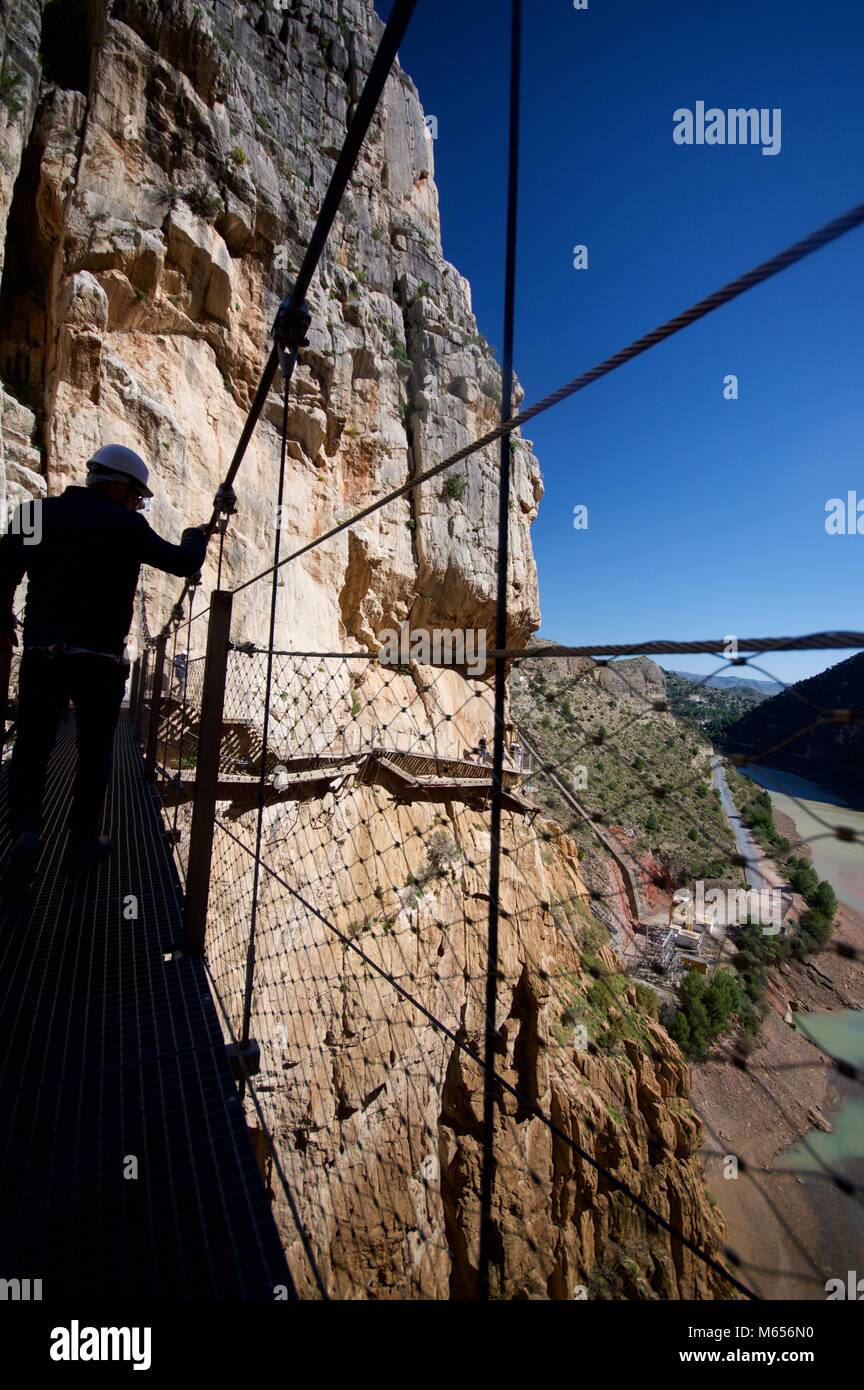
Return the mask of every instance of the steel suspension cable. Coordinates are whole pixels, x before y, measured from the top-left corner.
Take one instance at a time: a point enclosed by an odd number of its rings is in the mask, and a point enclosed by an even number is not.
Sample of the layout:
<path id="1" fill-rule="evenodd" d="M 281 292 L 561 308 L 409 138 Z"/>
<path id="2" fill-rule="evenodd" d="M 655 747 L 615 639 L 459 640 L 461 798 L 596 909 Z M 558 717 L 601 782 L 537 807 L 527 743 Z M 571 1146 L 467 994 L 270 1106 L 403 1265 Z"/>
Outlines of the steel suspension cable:
<path id="1" fill-rule="evenodd" d="M 763 283 L 864 223 L 864 203 L 862 203 L 720 289 L 640 338 L 492 430 L 473 443 L 462 448 L 299 548 L 279 562 L 283 567 L 394 501 L 409 494 L 424 483 L 525 425 L 540 415 L 751 289 Z M 240 583 L 232 592 L 237 593 L 266 577 L 270 570 L 265 570 Z"/>
<path id="2" fill-rule="evenodd" d="M 192 624 L 190 620 L 186 626 L 186 638 L 185 661 L 183 672 L 183 680 L 180 727 L 178 742 L 177 765 L 177 787 L 172 828 L 176 844 L 181 794 L 184 749 L 188 712 L 188 688 L 191 651 L 191 638 Z M 190 595 L 190 610 L 192 603 L 193 591 Z"/>
<path id="3" fill-rule="evenodd" d="M 504 747 L 504 724 L 507 670 L 506 661 L 496 656 L 494 667 L 494 712 L 492 782 L 490 832 L 489 899 L 486 978 L 480 1236 L 478 1273 L 480 1298 L 487 1301 L 490 1293 L 489 1274 L 490 1255 L 495 1230 L 492 1215 L 492 1203 L 495 1169 L 494 1155 L 496 1083 L 499 908 Z M 501 418 L 504 425 L 512 414 L 518 212 L 522 0 L 512 0 L 511 12 L 508 155 Z M 507 647 L 510 468 L 510 439 L 503 433 L 500 448 L 496 621 L 496 647 Z"/>
<path id="4" fill-rule="evenodd" d="M 225 532 L 225 527 L 219 526 L 219 542 L 217 568 L 217 575 L 216 588 L 221 590 L 221 584 L 224 554 Z M 192 616 L 190 608 L 190 618 L 189 625 L 191 629 Z"/>
<path id="5" fill-rule="evenodd" d="M 247 946 L 243 1012 L 241 1030 L 241 1049 L 248 1043 L 251 1018 L 254 983 L 262 835 L 267 781 L 267 760 L 268 756 L 278 590 L 279 581 L 278 564 L 281 541 L 281 523 L 287 452 L 287 421 L 290 384 L 297 358 L 298 348 L 294 347 L 287 365 L 284 382 L 280 462 L 275 518 L 274 565 L 272 575 L 262 731 L 261 756 L 259 775 L 250 928 Z M 241 1077 L 240 1092 L 242 1098 L 245 1078 Z"/>
<path id="6" fill-rule="evenodd" d="M 641 643 L 581 645 L 550 644 L 542 647 L 508 648 L 499 653 L 509 660 L 524 659 L 542 659 L 575 656 L 610 658 L 635 655 L 704 654 L 725 656 L 729 639 L 684 640 L 680 641 L 657 639 Z M 844 631 L 840 630 L 786 637 L 736 638 L 738 652 L 767 653 L 774 651 L 833 650 L 864 648 L 864 631 Z M 751 665 L 750 661 L 727 657 L 727 665 Z"/>
<path id="7" fill-rule="evenodd" d="M 686 654 L 703 653 L 724 656 L 728 641 L 724 639 L 707 639 L 700 641 L 649 641 L 639 644 L 572 646 L 550 643 L 548 647 L 487 648 L 486 657 L 502 656 L 508 660 L 557 658 L 571 656 L 597 657 L 602 658 L 642 654 Z M 739 651 L 758 653 L 778 651 L 818 650 L 864 648 L 864 632 L 833 631 L 793 637 L 771 638 L 737 638 Z M 292 658 L 345 659 L 345 651 L 327 651 L 319 649 L 277 649 L 273 655 Z M 737 664 L 770 676 L 764 669 L 746 658 L 729 657 L 713 674 L 719 674 Z M 375 661 L 379 659 L 377 650 L 350 652 L 351 659 Z M 250 651 L 265 655 L 265 648 L 252 647 Z"/>
<path id="8" fill-rule="evenodd" d="M 550 1133 L 581 1158 L 608 1183 L 612 1189 L 622 1194 L 658 1225 L 683 1245 L 699 1260 L 749 1299 L 758 1301 L 760 1296 L 733 1275 L 717 1260 L 710 1256 L 605 1165 L 569 1135 L 538 1103 L 504 1076 L 498 1076 L 497 1085 L 543 1123 Z M 268 876 L 336 937 L 344 947 L 365 963 L 373 972 L 387 983 L 461 1053 L 469 1057 L 482 1069 L 485 1061 L 480 1053 L 433 1013 L 414 995 L 313 903 L 305 897 L 263 859 L 260 864 Z M 217 823 L 224 834 L 251 858 L 253 852 L 223 820 L 217 818 Z M 726 1252 L 731 1260 L 735 1254 L 730 1250 Z"/>

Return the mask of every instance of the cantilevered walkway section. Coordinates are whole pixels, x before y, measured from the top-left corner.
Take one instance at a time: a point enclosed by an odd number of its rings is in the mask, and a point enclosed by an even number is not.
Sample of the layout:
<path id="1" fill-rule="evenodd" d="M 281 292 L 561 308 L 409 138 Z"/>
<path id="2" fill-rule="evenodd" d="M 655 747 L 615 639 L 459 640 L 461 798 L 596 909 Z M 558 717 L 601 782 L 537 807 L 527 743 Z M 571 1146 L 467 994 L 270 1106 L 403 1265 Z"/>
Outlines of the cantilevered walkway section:
<path id="1" fill-rule="evenodd" d="M 108 819 L 116 844 L 111 858 L 78 878 L 64 875 L 62 861 L 75 757 L 73 720 L 64 725 L 50 769 L 45 845 L 32 890 L 27 899 L 4 896 L 0 905 L 0 1279 L 41 1280 L 42 1299 L 77 1297 L 145 1299 L 272 1299 L 294 1295 L 200 958 L 179 955 L 182 896 L 153 796 L 125 715 L 118 731 Z M 0 853 L 8 849 L 4 786 L 1 796 Z"/>

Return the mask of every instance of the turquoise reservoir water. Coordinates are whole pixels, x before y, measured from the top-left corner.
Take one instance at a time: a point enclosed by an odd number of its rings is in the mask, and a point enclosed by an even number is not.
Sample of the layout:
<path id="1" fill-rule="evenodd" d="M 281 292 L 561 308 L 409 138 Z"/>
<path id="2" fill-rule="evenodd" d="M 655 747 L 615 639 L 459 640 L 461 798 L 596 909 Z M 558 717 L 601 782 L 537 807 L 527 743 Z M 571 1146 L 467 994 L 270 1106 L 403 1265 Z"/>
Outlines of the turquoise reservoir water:
<path id="1" fill-rule="evenodd" d="M 808 1133 L 804 1139 L 787 1150 L 782 1156 L 784 1165 L 791 1168 L 819 1172 L 823 1167 L 852 1176 L 854 1170 L 850 1168 L 850 1162 L 864 1158 L 864 1100 L 846 1099 L 840 1109 L 831 1119 L 833 1129 L 831 1133 L 815 1130 Z"/>
<path id="2" fill-rule="evenodd" d="M 853 806 L 816 783 L 789 773 L 770 768 L 749 766 L 741 770 L 769 792 L 773 806 L 792 819 L 801 838 L 810 847 L 816 871 L 832 884 L 841 901 L 864 913 L 864 808 Z M 855 844 L 835 839 L 835 829 L 843 825 L 855 831 L 859 837 Z"/>
<path id="3" fill-rule="evenodd" d="M 829 1013 L 811 1013 L 800 1015 L 797 1022 L 799 1030 L 830 1055 L 860 1067 L 864 1066 L 864 1010 L 843 1010 Z"/>
<path id="4" fill-rule="evenodd" d="M 856 807 L 812 781 L 772 768 L 748 767 L 743 770 L 768 792 L 774 807 L 791 818 L 801 839 L 810 847 L 814 869 L 832 884 L 841 902 L 864 913 L 864 809 Z M 791 1167 L 812 1170 L 825 1166 L 849 1173 L 851 1163 L 864 1158 L 864 1100 L 851 1094 L 832 1118 L 833 1133 L 813 1130 L 783 1156 Z M 796 1026 L 827 1054 L 860 1067 L 864 1066 L 864 1010 L 844 1010 L 832 1012 L 797 1015 Z M 838 841 L 833 833 L 837 826 L 846 826 L 858 832 L 858 843 Z"/>
<path id="5" fill-rule="evenodd" d="M 831 884 L 841 902 L 864 913 L 864 811 L 849 805 L 817 783 L 771 767 L 746 767 L 745 772 L 771 795 L 771 803 L 794 821 L 797 832 L 813 854 L 814 869 Z M 796 1026 L 826 1052 L 856 1066 L 864 1066 L 864 1009 L 842 1009 L 835 1013 L 802 1013 Z M 846 1152 L 850 1139 L 848 1128 L 856 1107 L 848 1100 L 838 1115 L 835 1134 L 819 1134 L 813 1142 L 830 1149 L 833 1139 Z M 837 826 L 850 826 L 862 839 L 854 844 L 833 838 L 832 830 Z M 855 1120 L 860 1129 L 857 1154 L 864 1156 L 864 1105 Z M 846 1132 L 840 1138 L 840 1126 Z"/>

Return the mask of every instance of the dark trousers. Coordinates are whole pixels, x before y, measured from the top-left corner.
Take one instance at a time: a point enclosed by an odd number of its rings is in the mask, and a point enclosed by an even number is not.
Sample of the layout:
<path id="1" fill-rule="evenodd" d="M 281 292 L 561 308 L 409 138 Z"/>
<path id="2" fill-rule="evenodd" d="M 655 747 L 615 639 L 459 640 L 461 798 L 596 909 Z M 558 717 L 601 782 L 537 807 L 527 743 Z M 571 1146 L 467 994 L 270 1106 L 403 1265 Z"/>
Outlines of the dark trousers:
<path id="1" fill-rule="evenodd" d="M 77 764 L 69 823 L 71 839 L 82 841 L 100 833 L 106 789 L 111 770 L 113 740 L 125 686 L 125 672 L 121 665 L 101 656 L 86 654 L 60 654 L 52 656 L 25 649 L 21 661 L 18 689 L 18 713 L 15 742 L 10 763 L 8 791 L 11 829 L 14 836 L 26 829 L 41 830 L 43 799 L 49 759 L 70 699 L 74 702 L 76 714 Z"/>

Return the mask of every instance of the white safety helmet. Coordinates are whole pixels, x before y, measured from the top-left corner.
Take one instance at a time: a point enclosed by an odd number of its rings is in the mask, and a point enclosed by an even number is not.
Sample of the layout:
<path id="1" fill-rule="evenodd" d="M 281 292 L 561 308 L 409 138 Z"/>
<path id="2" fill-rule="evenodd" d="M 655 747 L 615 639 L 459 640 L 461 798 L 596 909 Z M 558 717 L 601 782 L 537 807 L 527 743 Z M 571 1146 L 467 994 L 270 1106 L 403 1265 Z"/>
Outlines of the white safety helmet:
<path id="1" fill-rule="evenodd" d="M 99 448 L 88 462 L 88 482 L 109 481 L 134 481 L 143 497 L 149 498 L 154 495 L 148 486 L 149 471 L 142 458 L 132 450 L 120 444 L 109 444 Z"/>

